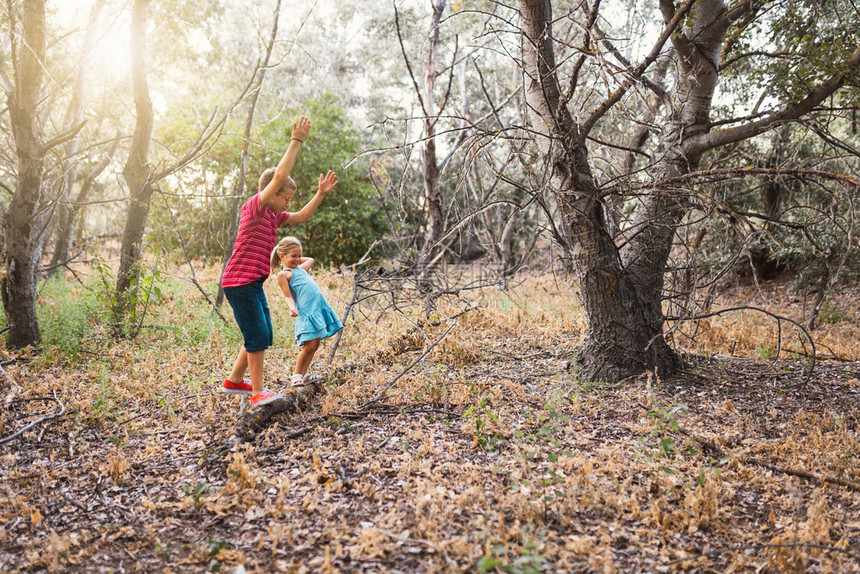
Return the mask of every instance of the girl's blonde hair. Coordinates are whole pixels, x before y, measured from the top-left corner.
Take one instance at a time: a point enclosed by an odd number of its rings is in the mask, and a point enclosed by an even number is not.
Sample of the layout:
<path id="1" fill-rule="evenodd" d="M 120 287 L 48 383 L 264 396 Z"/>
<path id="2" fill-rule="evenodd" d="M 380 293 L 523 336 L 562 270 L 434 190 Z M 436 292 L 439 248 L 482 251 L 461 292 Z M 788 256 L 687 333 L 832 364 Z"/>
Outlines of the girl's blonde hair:
<path id="1" fill-rule="evenodd" d="M 275 273 L 281 265 L 280 257 L 288 253 L 295 248 L 301 248 L 302 246 L 300 242 L 297 238 L 290 236 L 285 237 L 276 245 L 271 254 L 270 261 L 271 272 Z"/>

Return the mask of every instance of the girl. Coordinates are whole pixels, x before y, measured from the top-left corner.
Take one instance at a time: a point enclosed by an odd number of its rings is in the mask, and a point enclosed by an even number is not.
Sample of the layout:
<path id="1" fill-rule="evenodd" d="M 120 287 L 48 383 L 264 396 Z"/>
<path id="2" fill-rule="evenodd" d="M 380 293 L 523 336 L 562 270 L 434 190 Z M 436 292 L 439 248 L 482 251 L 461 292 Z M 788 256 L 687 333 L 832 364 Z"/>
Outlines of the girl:
<path id="1" fill-rule="evenodd" d="M 272 251 L 270 263 L 273 274 L 280 265 L 283 269 L 277 274 L 277 279 L 286 299 L 292 317 L 296 317 L 295 330 L 296 340 L 301 347 L 294 373 L 291 378 L 291 385 L 298 386 L 317 382 L 322 378 L 316 375 L 308 375 L 308 370 L 321 339 L 331 336 L 344 327 L 308 272 L 314 261 L 312 258 L 302 256 L 302 246 L 297 238 L 288 236 L 281 240 Z"/>

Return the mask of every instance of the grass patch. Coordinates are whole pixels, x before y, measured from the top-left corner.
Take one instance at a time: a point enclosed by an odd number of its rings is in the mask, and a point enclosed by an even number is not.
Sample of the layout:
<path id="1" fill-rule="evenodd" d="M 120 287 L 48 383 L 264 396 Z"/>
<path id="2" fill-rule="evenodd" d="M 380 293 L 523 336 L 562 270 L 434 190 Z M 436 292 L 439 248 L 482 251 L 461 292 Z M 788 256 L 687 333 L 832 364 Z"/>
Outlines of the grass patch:
<path id="1" fill-rule="evenodd" d="M 101 321 L 102 309 L 96 297 L 91 290 L 80 285 L 71 283 L 58 276 L 44 283 L 37 304 L 37 314 L 44 347 L 49 355 L 60 355 L 55 358 L 75 361 L 79 359 L 84 342 L 92 332 L 93 327 Z"/>

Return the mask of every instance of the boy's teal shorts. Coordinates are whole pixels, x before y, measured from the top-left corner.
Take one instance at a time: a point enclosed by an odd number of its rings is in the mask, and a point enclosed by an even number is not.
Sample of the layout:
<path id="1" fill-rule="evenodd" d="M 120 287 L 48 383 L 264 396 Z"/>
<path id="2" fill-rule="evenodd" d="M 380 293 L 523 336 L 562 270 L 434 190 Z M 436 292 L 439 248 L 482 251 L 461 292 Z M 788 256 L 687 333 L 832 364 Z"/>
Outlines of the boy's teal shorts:
<path id="1" fill-rule="evenodd" d="M 224 287 L 224 293 L 233 310 L 234 317 L 243 335 L 245 350 L 249 352 L 263 351 L 273 345 L 273 329 L 269 310 L 263 287 L 264 277 L 250 284 L 236 287 Z"/>

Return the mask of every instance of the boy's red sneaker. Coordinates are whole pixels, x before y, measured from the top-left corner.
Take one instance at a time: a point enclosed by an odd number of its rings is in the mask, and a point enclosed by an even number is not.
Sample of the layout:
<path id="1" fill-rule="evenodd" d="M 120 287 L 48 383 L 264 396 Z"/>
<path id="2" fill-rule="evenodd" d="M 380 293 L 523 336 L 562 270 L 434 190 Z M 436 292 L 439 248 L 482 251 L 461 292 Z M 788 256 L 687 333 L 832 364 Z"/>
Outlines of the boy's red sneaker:
<path id="1" fill-rule="evenodd" d="M 272 391 L 265 387 L 261 392 L 255 395 L 250 398 L 250 403 L 252 407 L 265 405 L 277 400 L 283 399 L 283 395 Z"/>
<path id="2" fill-rule="evenodd" d="M 222 386 L 222 392 L 233 394 L 252 395 L 252 387 L 249 379 L 245 379 L 239 383 L 235 383 L 227 379 L 225 379 Z"/>

